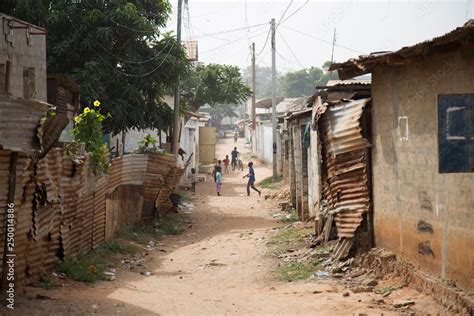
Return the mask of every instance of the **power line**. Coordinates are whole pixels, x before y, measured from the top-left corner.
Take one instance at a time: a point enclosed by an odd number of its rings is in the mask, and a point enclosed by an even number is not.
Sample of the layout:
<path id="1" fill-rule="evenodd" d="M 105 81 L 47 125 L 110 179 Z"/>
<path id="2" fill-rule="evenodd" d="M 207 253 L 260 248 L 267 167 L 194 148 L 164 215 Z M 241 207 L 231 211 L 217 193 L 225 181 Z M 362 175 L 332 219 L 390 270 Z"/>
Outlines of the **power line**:
<path id="1" fill-rule="evenodd" d="M 282 21 L 282 20 L 290 7 L 292 5 L 293 1 L 293 0 L 290 1 L 290 2 L 282 14 L 278 22 L 276 27 L 278 28 L 278 27 Z"/>
<path id="2" fill-rule="evenodd" d="M 268 24 L 266 23 L 260 23 L 262 24 L 257 24 L 249 26 L 233 29 L 226 30 L 212 33 L 203 34 L 199 34 L 194 36 L 196 38 L 208 37 L 209 36 L 223 34 L 235 32 L 248 29 L 249 28 L 254 28 Z"/>
<path id="3" fill-rule="evenodd" d="M 278 23 L 280 24 L 283 23 L 289 19 L 302 9 L 309 3 L 309 0 L 307 0 L 304 4 L 297 9 L 291 14 L 286 18 L 282 21 Z"/>
<path id="4" fill-rule="evenodd" d="M 242 37 L 240 37 L 234 40 L 227 43 L 214 48 L 208 50 L 200 53 L 200 55 L 202 55 L 209 52 L 228 46 L 245 38 L 247 36 L 245 35 Z M 254 36 L 252 36 L 248 38 L 252 38 L 260 35 L 265 33 L 265 31 L 252 35 Z M 256 29 L 254 32 L 257 31 Z"/>
<path id="5" fill-rule="evenodd" d="M 124 75 L 128 77 L 144 77 L 149 75 L 153 73 L 159 69 L 163 64 L 169 56 L 174 47 L 176 42 L 173 42 L 173 44 L 171 48 L 169 50 L 167 54 L 164 58 L 159 65 L 150 71 L 146 73 L 142 74 L 129 74 L 124 72 L 120 72 Z"/>
<path id="6" fill-rule="evenodd" d="M 278 31 L 278 33 L 286 46 L 289 50 L 299 65 L 304 69 L 305 67 L 303 65 L 296 56 L 295 54 L 288 43 L 287 42 L 280 31 Z"/>
<path id="7" fill-rule="evenodd" d="M 333 42 L 331 41 L 326 40 L 312 35 L 295 29 L 285 26 L 282 25 L 282 27 L 305 36 L 321 41 L 331 45 L 333 45 Z M 359 51 L 355 49 L 338 44 L 335 44 L 335 46 L 361 54 L 365 54 L 365 52 Z"/>
<path id="8" fill-rule="evenodd" d="M 257 52 L 257 57 L 260 56 L 261 52 L 262 53 L 266 46 L 268 42 L 269 36 L 270 38 L 271 28 L 269 28 L 265 42 L 262 48 L 259 52 L 258 54 Z"/>

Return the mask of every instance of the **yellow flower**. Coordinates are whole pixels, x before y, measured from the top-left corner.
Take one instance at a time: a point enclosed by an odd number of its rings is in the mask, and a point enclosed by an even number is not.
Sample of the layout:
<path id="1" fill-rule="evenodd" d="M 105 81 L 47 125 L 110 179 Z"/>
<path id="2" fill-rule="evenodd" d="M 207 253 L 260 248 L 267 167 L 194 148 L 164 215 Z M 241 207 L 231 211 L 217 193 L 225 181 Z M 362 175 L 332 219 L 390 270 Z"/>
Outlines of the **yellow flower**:
<path id="1" fill-rule="evenodd" d="M 99 102 L 101 101 L 95 100 L 93 104 L 95 107 L 99 107 L 101 103 Z"/>
<path id="2" fill-rule="evenodd" d="M 91 265 L 92 266 L 89 266 L 88 270 L 92 273 L 97 273 L 97 268 L 95 266 Z"/>
<path id="3" fill-rule="evenodd" d="M 87 107 L 83 109 L 85 110 L 82 112 L 86 113 L 89 113 L 90 111 L 90 109 L 91 108 Z"/>
<path id="4" fill-rule="evenodd" d="M 78 124 L 81 122 L 81 118 L 79 116 L 75 116 L 74 119 L 74 121 Z"/>

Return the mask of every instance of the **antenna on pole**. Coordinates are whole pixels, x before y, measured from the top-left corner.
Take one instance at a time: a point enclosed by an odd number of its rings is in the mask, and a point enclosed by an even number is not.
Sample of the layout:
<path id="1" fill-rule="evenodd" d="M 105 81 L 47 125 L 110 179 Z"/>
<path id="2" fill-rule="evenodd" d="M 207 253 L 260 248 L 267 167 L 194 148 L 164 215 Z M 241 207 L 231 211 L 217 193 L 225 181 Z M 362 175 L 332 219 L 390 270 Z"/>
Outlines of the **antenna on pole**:
<path id="1" fill-rule="evenodd" d="M 331 60 L 331 65 L 334 61 L 334 51 L 336 40 L 336 28 L 334 28 L 333 39 L 332 47 Z M 330 73 L 330 79 L 332 79 L 332 70 Z"/>

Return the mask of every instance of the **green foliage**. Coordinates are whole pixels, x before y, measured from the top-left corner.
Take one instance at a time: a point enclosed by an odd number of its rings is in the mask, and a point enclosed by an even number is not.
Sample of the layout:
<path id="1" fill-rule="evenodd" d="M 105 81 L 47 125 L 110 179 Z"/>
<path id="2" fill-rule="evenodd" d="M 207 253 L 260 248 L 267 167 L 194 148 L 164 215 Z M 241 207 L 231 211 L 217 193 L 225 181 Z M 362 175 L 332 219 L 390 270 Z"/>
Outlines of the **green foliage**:
<path id="1" fill-rule="evenodd" d="M 305 245 L 308 237 L 312 231 L 311 229 L 300 229 L 290 225 L 281 229 L 280 229 L 278 233 L 273 237 L 271 242 L 269 245 L 269 255 L 277 257 L 282 254 L 286 253 L 289 249 L 296 249 L 300 248 Z"/>
<path id="2" fill-rule="evenodd" d="M 48 289 L 52 289 L 55 285 L 53 281 L 49 275 L 45 272 L 44 271 L 41 275 L 39 285 L 41 287 L 50 290 Z"/>
<path id="3" fill-rule="evenodd" d="M 106 118 L 103 123 L 105 131 L 115 134 L 133 128 L 141 129 L 150 128 L 165 129 L 169 127 L 172 121 L 171 109 L 162 100 L 163 95 L 174 88 L 179 78 L 186 76 L 189 64 L 183 47 L 170 33 L 163 33 L 159 30 L 167 25 L 172 5 L 166 0 L 69 1 L 61 0 L 41 0 L 35 1 L 9 0 L 0 4 L 0 11 L 27 21 L 47 28 L 47 60 L 49 72 L 70 74 L 81 86 L 82 103 L 99 98 L 104 104 L 102 111 Z"/>
<path id="4" fill-rule="evenodd" d="M 291 262 L 283 264 L 278 267 L 277 272 L 281 280 L 290 282 L 299 280 L 303 280 L 309 278 L 314 272 L 318 270 L 320 262 L 319 260 L 310 260 L 306 262 Z"/>
<path id="5" fill-rule="evenodd" d="M 105 257 L 97 256 L 95 251 L 93 251 L 86 255 L 80 256 L 77 258 L 66 258 L 63 263 L 59 264 L 58 270 L 63 273 L 70 278 L 77 281 L 88 283 L 92 283 L 101 280 L 105 279 L 103 273 L 106 267 L 107 263 Z"/>
<path id="6" fill-rule="evenodd" d="M 271 67 L 267 67 L 265 66 L 261 67 L 256 65 L 256 98 L 259 99 L 264 98 L 271 97 L 271 91 L 272 71 Z M 243 70 L 243 79 L 246 84 L 251 87 L 252 85 L 252 70 L 251 65 Z M 277 73 L 277 77 L 281 77 L 279 73 Z"/>
<path id="7" fill-rule="evenodd" d="M 210 114 L 212 126 L 218 127 L 216 128 L 219 129 L 221 121 L 226 117 L 236 117 L 238 116 L 235 112 L 237 106 L 234 104 L 217 104 L 214 106 L 212 106 L 208 108 L 201 108 L 200 111 L 205 112 Z"/>
<path id="8" fill-rule="evenodd" d="M 75 117 L 75 126 L 72 131 L 74 138 L 74 143 L 79 144 L 84 143 L 86 152 L 90 153 L 91 165 L 92 171 L 96 174 L 102 174 L 107 172 L 109 166 L 106 154 L 107 147 L 102 141 L 102 122 L 106 117 L 100 113 L 100 111 L 93 108 L 85 107 L 82 113 Z M 100 101 L 95 101 L 93 106 L 97 107 L 100 105 Z"/>
<path id="9" fill-rule="evenodd" d="M 315 87 L 319 85 L 325 85 L 329 79 L 338 79 L 337 73 L 324 73 L 323 70 L 317 67 L 312 67 L 287 73 L 283 75 L 277 73 L 277 81 L 276 92 L 277 96 L 281 96 L 289 98 L 306 96 L 311 95 L 315 92 Z M 256 67 L 256 88 L 257 98 L 266 98 L 271 97 L 271 68 L 267 67 Z M 251 82 L 251 68 L 244 69 L 244 78 L 250 82 Z M 325 62 L 322 68 L 324 69 L 330 66 L 330 62 Z"/>
<path id="10" fill-rule="evenodd" d="M 238 104 L 246 100 L 251 94 L 250 88 L 244 84 L 238 67 L 229 65 L 210 64 L 206 65 L 198 64 L 191 68 L 189 79 L 182 84 L 182 101 L 192 110 L 196 110 L 207 103 L 213 107 L 217 104 Z"/>
<path id="11" fill-rule="evenodd" d="M 138 150 L 136 151 L 139 153 L 162 153 L 163 151 L 155 145 L 158 143 L 157 138 L 150 134 L 146 134 L 143 139 L 138 142 L 139 146 Z"/>
<path id="12" fill-rule="evenodd" d="M 273 186 L 284 179 L 282 177 L 278 177 L 276 182 L 273 182 L 273 177 L 271 176 L 264 179 L 259 183 L 262 188 L 272 188 L 275 187 Z"/>
<path id="13" fill-rule="evenodd" d="M 92 250 L 85 254 L 81 255 L 76 258 L 71 258 L 67 257 L 58 267 L 58 271 L 63 273 L 70 278 L 80 282 L 91 283 L 105 279 L 104 271 L 107 267 L 116 265 L 120 257 L 117 257 L 117 254 L 122 255 L 133 255 L 139 252 L 140 248 L 132 244 L 128 241 L 121 238 L 104 241 L 97 249 Z"/>
<path id="14" fill-rule="evenodd" d="M 150 222 L 134 227 L 125 227 L 116 235 L 121 238 L 133 241 L 140 244 L 147 245 L 150 240 L 158 240 L 165 235 L 180 235 L 184 230 L 184 226 L 187 221 L 187 215 L 180 213 L 173 213 L 165 216 L 162 216 Z"/>

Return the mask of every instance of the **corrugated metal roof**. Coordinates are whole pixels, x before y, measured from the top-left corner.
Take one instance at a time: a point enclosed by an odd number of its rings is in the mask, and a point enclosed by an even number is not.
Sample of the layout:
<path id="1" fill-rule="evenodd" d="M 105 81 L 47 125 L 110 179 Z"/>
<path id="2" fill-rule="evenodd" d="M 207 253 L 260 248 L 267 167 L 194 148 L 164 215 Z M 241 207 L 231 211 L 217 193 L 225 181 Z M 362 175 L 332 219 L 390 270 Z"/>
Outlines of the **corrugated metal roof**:
<path id="1" fill-rule="evenodd" d="M 342 63 L 334 63 L 329 67 L 329 71 L 338 70 L 339 78 L 344 79 L 350 78 L 371 72 L 375 66 L 385 64 L 404 64 L 416 61 L 412 57 L 431 54 L 445 48 L 453 49 L 462 45 L 474 42 L 474 20 L 470 20 L 461 27 L 441 36 L 410 46 L 404 47 L 397 51 L 393 52 L 379 52 L 368 55 L 359 56 L 359 58 L 350 59 Z"/>
<path id="2" fill-rule="evenodd" d="M 350 79 L 346 80 L 329 80 L 326 85 L 326 87 L 342 86 L 359 85 L 371 85 L 371 79 Z"/>

